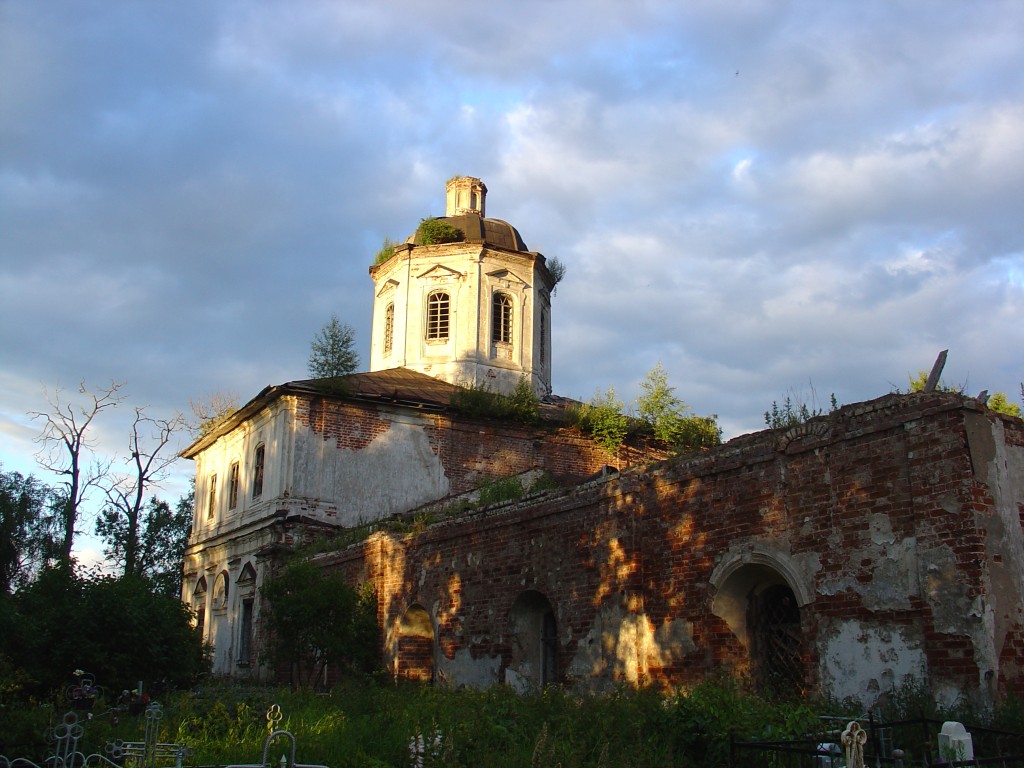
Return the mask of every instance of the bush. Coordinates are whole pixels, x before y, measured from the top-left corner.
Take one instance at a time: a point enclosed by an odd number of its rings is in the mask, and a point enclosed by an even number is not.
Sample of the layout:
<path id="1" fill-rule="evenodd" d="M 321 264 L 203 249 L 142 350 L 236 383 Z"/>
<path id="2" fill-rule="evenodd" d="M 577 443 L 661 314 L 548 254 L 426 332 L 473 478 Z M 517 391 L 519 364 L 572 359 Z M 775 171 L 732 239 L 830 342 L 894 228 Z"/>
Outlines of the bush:
<path id="1" fill-rule="evenodd" d="M 420 245 L 429 245 L 459 242 L 465 238 L 463 232 L 443 218 L 427 218 L 422 220 L 417 230 L 416 242 Z"/>

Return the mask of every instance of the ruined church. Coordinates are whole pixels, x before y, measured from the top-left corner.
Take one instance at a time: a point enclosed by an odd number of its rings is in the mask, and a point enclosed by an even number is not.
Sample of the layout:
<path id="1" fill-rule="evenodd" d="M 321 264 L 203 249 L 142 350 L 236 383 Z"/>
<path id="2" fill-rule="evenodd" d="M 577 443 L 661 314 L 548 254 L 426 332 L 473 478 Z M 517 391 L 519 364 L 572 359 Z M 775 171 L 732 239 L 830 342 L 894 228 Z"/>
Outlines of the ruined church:
<path id="1" fill-rule="evenodd" d="M 370 270 L 374 292 L 370 369 L 344 381 L 308 380 L 270 386 L 182 453 L 196 464 L 195 516 L 184 560 L 183 599 L 193 607 L 219 675 L 266 677 L 274 673 L 260 663 L 260 585 L 287 552 L 317 537 L 433 510 L 435 523 L 401 534 L 380 526 L 361 541 L 312 556 L 320 568 L 375 587 L 384 663 L 395 677 L 471 686 L 506 684 L 523 691 L 553 683 L 596 691 L 622 684 L 691 685 L 711 675 L 734 674 L 770 690 L 783 687 L 872 703 L 907 682 L 927 685 L 942 701 L 968 695 L 984 702 L 1024 687 L 1024 422 L 992 411 L 980 400 L 952 393 L 893 394 L 844 407 L 795 427 L 743 435 L 700 455 L 673 457 L 654 444 L 630 443 L 611 455 L 565 420 L 566 401 L 551 393 L 553 276 L 543 255 L 529 250 L 515 226 L 486 216 L 486 187 L 478 178 L 460 177 L 446 183 L 446 237 L 418 229 Z M 535 425 L 473 415 L 453 405 L 453 394 L 472 388 L 508 392 L 525 382 L 542 399 Z M 554 480 L 514 502 L 473 504 L 482 481 L 511 477 Z"/>

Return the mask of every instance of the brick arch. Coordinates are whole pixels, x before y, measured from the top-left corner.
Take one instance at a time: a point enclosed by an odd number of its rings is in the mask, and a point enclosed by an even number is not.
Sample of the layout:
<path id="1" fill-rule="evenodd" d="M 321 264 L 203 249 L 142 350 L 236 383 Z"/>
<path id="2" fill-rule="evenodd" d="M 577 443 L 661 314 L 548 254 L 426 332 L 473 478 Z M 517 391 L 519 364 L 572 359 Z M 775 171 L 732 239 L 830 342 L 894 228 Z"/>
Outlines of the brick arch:
<path id="1" fill-rule="evenodd" d="M 810 603 L 810 597 L 801 578 L 787 558 L 765 552 L 748 552 L 724 562 L 711 575 L 710 581 L 714 589 L 711 611 L 727 624 L 745 650 L 749 674 L 759 689 L 766 693 L 787 694 L 801 692 L 806 686 L 806 673 L 804 659 L 806 644 L 802 627 L 802 607 Z"/>
<path id="2" fill-rule="evenodd" d="M 435 666 L 435 631 L 433 622 L 427 610 L 418 603 L 410 606 L 404 613 L 398 625 L 398 635 L 396 647 L 394 668 L 396 677 L 425 682 L 434 680 Z"/>

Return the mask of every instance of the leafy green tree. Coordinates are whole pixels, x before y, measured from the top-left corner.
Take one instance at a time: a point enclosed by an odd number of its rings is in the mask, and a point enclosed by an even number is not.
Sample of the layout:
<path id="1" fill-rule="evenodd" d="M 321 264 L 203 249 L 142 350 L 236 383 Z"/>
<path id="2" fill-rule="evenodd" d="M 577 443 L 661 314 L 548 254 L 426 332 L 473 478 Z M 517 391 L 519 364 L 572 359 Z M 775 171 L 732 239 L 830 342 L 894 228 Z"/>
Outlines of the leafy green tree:
<path id="1" fill-rule="evenodd" d="M 331 318 L 320 330 L 311 343 L 311 351 L 308 363 L 309 374 L 314 378 L 325 378 L 345 376 L 355 372 L 359 365 L 359 357 L 354 348 L 354 332 L 351 326 L 341 323 L 336 315 L 332 314 Z"/>
<path id="2" fill-rule="evenodd" d="M 193 515 L 194 481 L 189 495 L 179 498 L 177 505 L 173 508 L 165 501 L 152 496 L 141 513 L 136 568 L 131 572 L 149 578 L 160 593 L 172 596 L 180 596 L 181 584 L 181 566 Z M 128 521 L 119 511 L 105 506 L 96 522 L 96 532 L 104 541 L 104 554 L 108 561 L 125 566 Z"/>
<path id="3" fill-rule="evenodd" d="M 10 664 L 21 673 L 27 693 L 44 695 L 69 685 L 74 669 L 88 670 L 113 696 L 121 690 L 134 688 L 141 679 L 149 689 L 190 687 L 207 669 L 201 638 L 192 625 L 192 611 L 177 598 L 157 593 L 149 580 L 136 576 L 115 577 L 99 575 L 76 576 L 69 569 L 45 569 L 36 581 L 14 595 L 10 604 L 15 614 L 4 643 Z"/>
<path id="4" fill-rule="evenodd" d="M 717 416 L 702 417 L 689 414 L 690 408 L 674 394 L 675 388 L 668 385 L 667 375 L 660 361 L 646 376 L 640 385 L 641 393 L 637 400 L 638 416 L 651 427 L 655 438 L 669 444 L 678 452 L 701 450 L 720 444 L 721 431 L 717 423 Z"/>
<path id="5" fill-rule="evenodd" d="M 572 415 L 575 422 L 582 431 L 592 436 L 597 444 L 611 454 L 615 454 L 621 446 L 628 432 L 628 420 L 623 411 L 624 403 L 618 400 L 614 388 L 610 387 L 603 393 L 598 390 L 590 402 L 576 409 Z"/>
<path id="6" fill-rule="evenodd" d="M 1021 406 L 1015 403 L 1011 403 L 1005 393 L 999 392 L 995 392 L 988 399 L 987 405 L 990 409 L 1003 414 L 1019 418 L 1022 416 Z"/>
<path id="7" fill-rule="evenodd" d="M 264 613 L 265 626 L 269 635 L 265 659 L 276 665 L 288 665 L 292 683 L 310 688 L 329 664 L 352 670 L 368 670 L 376 664 L 378 648 L 375 599 L 371 589 L 355 590 L 339 575 L 325 572 L 307 561 L 294 561 L 285 566 L 281 572 L 267 579 L 261 589 L 261 595 L 267 602 L 269 610 Z"/>
<path id="8" fill-rule="evenodd" d="M 55 532 L 50 524 L 54 518 L 48 514 L 55 492 L 31 475 L 27 477 L 17 472 L 4 472 L 0 467 L 0 594 L 8 593 L 26 584 L 37 571 L 56 553 Z"/>
<path id="9" fill-rule="evenodd" d="M 377 266 L 384 263 L 394 256 L 398 243 L 385 236 L 381 246 L 376 253 L 374 258 L 373 265 Z"/>

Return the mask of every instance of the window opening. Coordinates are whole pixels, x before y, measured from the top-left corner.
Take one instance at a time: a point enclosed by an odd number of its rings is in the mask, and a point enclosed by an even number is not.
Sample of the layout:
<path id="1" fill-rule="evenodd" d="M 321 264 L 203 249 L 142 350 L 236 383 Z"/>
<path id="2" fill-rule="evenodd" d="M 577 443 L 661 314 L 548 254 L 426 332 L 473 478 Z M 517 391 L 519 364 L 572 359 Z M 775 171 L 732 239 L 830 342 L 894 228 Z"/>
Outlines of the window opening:
<path id="1" fill-rule="evenodd" d="M 493 298 L 492 305 L 492 341 L 502 343 L 512 343 L 512 298 L 506 294 L 496 293 Z"/>
<path id="2" fill-rule="evenodd" d="M 793 592 L 787 585 L 772 585 L 759 594 L 751 595 L 748 610 L 748 623 L 752 644 L 751 653 L 756 683 L 760 691 L 778 696 L 797 695 L 804 690 L 803 647 L 800 610 Z"/>
<path id="3" fill-rule="evenodd" d="M 242 666 L 249 666 L 251 662 L 254 598 L 243 599 L 241 607 L 238 665 Z"/>
<path id="4" fill-rule="evenodd" d="M 233 462 L 230 469 L 229 486 L 229 500 L 228 509 L 235 509 L 238 501 L 239 479 L 239 466 L 238 462 Z"/>
<path id="5" fill-rule="evenodd" d="M 252 494 L 254 498 L 261 497 L 263 490 L 265 451 L 265 446 L 261 444 L 256 448 L 254 456 L 253 490 Z"/>
<path id="6" fill-rule="evenodd" d="M 388 356 L 392 355 L 393 345 L 394 319 L 395 310 L 394 304 L 390 303 L 385 310 L 384 333 L 384 344 L 383 355 Z"/>
<path id="7" fill-rule="evenodd" d="M 217 477 L 216 473 L 210 475 L 209 481 L 208 496 L 207 519 L 213 519 L 215 515 L 216 505 Z"/>
<path id="8" fill-rule="evenodd" d="M 431 340 L 447 340 L 449 336 L 449 315 L 450 301 L 448 292 L 436 291 L 429 294 L 427 304 L 427 320 L 426 339 Z"/>

